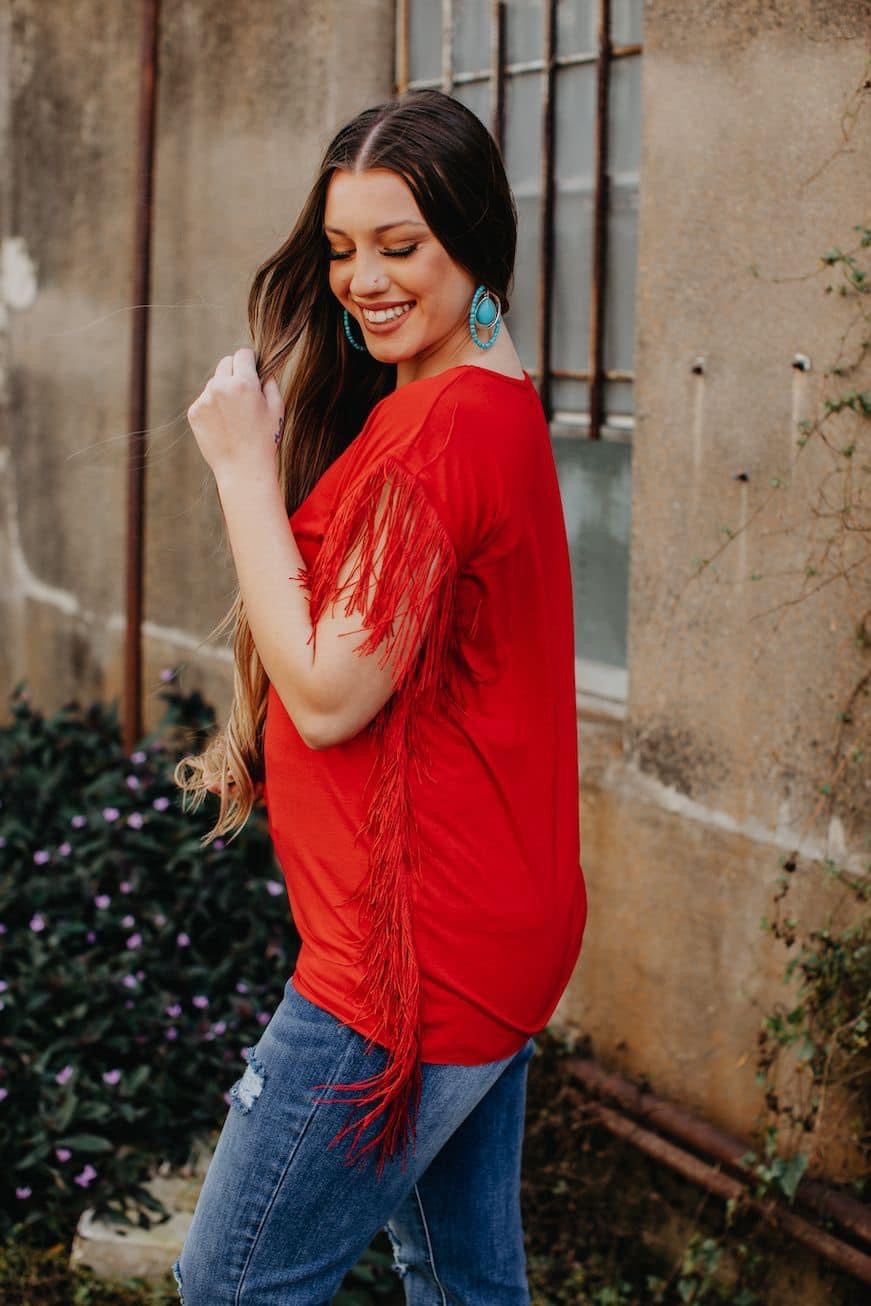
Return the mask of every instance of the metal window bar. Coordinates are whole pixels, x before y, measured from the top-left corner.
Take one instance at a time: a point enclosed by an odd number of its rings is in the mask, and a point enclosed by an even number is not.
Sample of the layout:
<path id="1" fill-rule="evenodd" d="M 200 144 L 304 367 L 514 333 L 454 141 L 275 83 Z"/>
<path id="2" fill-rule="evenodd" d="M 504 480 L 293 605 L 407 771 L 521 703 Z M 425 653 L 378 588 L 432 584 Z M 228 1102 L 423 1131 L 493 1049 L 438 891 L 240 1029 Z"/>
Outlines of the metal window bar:
<path id="1" fill-rule="evenodd" d="M 609 198 L 608 147 L 610 70 L 613 60 L 641 55 L 642 43 L 616 44 L 611 40 L 611 0 L 598 0 L 597 49 L 592 52 L 559 55 L 555 49 L 557 0 L 543 0 L 543 58 L 506 63 L 505 57 L 506 2 L 491 0 L 491 56 L 489 68 L 455 73 L 453 63 L 454 0 L 442 0 L 441 77 L 409 79 L 409 0 L 396 0 L 395 93 L 435 86 L 451 94 L 456 86 L 487 82 L 491 85 L 491 132 L 502 150 L 504 146 L 505 78 L 544 73 L 545 77 L 542 112 L 542 210 L 536 367 L 528 369 L 536 380 L 548 422 L 553 418 L 549 384 L 554 379 L 571 379 L 589 382 L 589 413 L 585 431 L 564 432 L 592 439 L 601 439 L 606 420 L 603 388 L 606 381 L 635 381 L 635 371 L 603 368 L 607 254 L 607 222 Z M 597 68 L 597 110 L 595 128 L 593 246 L 590 274 L 590 334 L 588 367 L 579 369 L 553 369 L 550 365 L 550 336 L 552 289 L 554 207 L 554 93 L 556 73 L 561 68 L 594 63 Z M 608 423 L 616 436 L 625 438 L 631 429 L 631 419 L 613 417 Z"/>

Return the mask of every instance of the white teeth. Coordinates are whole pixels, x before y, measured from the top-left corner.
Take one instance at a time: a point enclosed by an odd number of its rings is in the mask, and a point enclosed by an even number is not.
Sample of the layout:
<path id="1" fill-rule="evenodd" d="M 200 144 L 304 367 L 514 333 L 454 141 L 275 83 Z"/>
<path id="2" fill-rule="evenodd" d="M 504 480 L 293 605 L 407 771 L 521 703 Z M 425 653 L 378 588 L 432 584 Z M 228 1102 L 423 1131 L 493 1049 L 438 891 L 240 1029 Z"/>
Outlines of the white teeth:
<path id="1" fill-rule="evenodd" d="M 388 321 L 401 316 L 409 311 L 412 305 L 409 303 L 400 307 L 374 312 L 364 308 L 363 313 L 366 320 L 375 323 L 380 323 Z"/>

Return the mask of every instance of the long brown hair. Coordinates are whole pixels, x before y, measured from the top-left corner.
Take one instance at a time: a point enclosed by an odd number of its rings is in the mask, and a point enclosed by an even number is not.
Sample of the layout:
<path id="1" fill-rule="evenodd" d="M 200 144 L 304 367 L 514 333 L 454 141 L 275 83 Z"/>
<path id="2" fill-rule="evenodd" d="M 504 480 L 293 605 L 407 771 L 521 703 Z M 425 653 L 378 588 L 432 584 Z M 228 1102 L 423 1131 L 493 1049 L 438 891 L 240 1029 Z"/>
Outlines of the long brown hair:
<path id="1" fill-rule="evenodd" d="M 248 318 L 261 385 L 274 374 L 285 397 L 285 434 L 279 454 L 279 479 L 289 516 L 302 502 L 325 471 L 359 433 L 374 405 L 396 387 L 396 367 L 350 347 L 344 333 L 342 314 L 329 287 L 328 243 L 323 230 L 327 188 L 335 170 L 389 169 L 405 181 L 431 231 L 456 263 L 500 298 L 503 314 L 508 312 L 516 248 L 517 213 L 498 146 L 476 115 L 453 97 L 436 89 L 413 90 L 362 111 L 337 133 L 325 151 L 316 180 L 286 242 L 258 268 L 248 296 Z M 207 639 L 233 625 L 234 693 L 228 721 L 211 738 L 203 752 L 182 757 L 173 776 L 183 793 L 183 805 L 197 809 L 213 785 L 220 784 L 220 810 L 214 827 L 200 840 L 204 845 L 222 834 L 241 831 L 256 803 L 256 786 L 264 777 L 262 742 L 269 682 L 253 640 L 239 591 L 231 608 Z M 228 771 L 235 778 L 235 792 L 227 786 Z"/>

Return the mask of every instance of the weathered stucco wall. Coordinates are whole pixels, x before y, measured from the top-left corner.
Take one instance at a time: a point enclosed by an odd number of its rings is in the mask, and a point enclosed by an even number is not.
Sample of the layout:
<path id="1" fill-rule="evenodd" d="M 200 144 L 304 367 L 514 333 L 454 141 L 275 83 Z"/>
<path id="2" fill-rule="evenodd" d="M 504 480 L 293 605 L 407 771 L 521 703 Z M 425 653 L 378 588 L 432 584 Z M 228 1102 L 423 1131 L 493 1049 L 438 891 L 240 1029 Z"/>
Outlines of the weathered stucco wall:
<path id="1" fill-rule="evenodd" d="M 629 699 L 625 723 L 581 721 L 582 857 L 591 894 L 588 933 L 578 968 L 559 1010 L 562 1017 L 593 1036 L 594 1053 L 608 1064 L 648 1076 L 653 1088 L 736 1130 L 751 1130 L 762 1098 L 754 1079 L 757 1030 L 778 997 L 787 953 L 759 928 L 762 915 L 774 916 L 773 898 L 785 853 L 800 847 L 787 914 L 819 926 L 842 897 L 809 855 L 868 866 L 868 767 L 847 766 L 832 810 L 816 808 L 839 730 L 838 715 L 866 666 L 855 638 L 857 617 L 867 606 L 867 580 L 830 585 L 798 604 L 808 556 L 812 501 L 833 461 L 811 442 L 793 466 L 798 419 L 814 419 L 824 394 L 868 387 L 871 368 L 834 386 L 824 380 L 854 310 L 823 288 L 834 279 L 819 260 L 831 247 L 852 248 L 859 238 L 851 226 L 868 220 L 871 104 L 854 121 L 842 150 L 842 113 L 863 101 L 854 94 L 867 77 L 871 6 L 806 4 L 705 3 L 645 6 L 639 270 L 636 351 L 638 411 L 634 444 L 629 641 Z M 695 557 L 710 557 L 748 521 L 705 573 L 693 578 Z M 860 745 L 868 716 L 860 698 L 850 738 Z M 844 445 L 858 418 L 834 422 L 829 433 Z M 811 359 L 809 373 L 793 367 L 796 353 Z M 790 483 L 775 493 L 772 477 Z"/>
<path id="2" fill-rule="evenodd" d="M 5 315 L 0 341 L 3 387 L 0 412 L 0 685 L 7 689 L 26 673 L 35 702 L 54 706 L 75 693 L 84 701 L 122 696 L 124 621 L 124 557 L 139 31 L 128 7 L 85 0 L 76 6 L 74 23 L 62 8 L 21 1 L 3 9 L 0 169 Z M 230 606 L 235 580 L 216 493 L 187 423 L 186 411 L 222 355 L 248 342 L 245 301 L 257 265 L 282 242 L 294 222 L 328 138 L 349 116 L 393 91 L 393 0 L 360 0 L 352 24 L 336 0 L 299 0 L 240 8 L 194 3 L 162 6 L 155 180 L 146 523 L 144 682 L 146 729 L 162 716 L 159 670 L 183 659 L 195 660 L 202 691 L 223 711 L 232 686 L 228 651 L 216 642 L 195 648 Z"/>

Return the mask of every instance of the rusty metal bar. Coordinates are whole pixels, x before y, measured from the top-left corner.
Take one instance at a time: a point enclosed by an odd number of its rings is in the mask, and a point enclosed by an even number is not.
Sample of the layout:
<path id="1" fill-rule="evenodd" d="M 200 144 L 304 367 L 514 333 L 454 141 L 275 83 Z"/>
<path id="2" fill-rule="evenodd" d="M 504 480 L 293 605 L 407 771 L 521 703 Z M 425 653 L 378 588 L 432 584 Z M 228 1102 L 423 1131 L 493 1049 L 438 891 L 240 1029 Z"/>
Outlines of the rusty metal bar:
<path id="1" fill-rule="evenodd" d="M 599 0 L 598 21 L 597 100 L 594 173 L 594 214 L 592 267 L 590 296 L 589 387 L 589 439 L 598 439 L 603 418 L 604 385 L 603 366 L 605 303 L 607 259 L 607 223 L 609 208 L 608 143 L 611 8 L 610 0 Z"/>
<path id="2" fill-rule="evenodd" d="M 726 1200 L 742 1200 L 767 1223 L 790 1234 L 793 1238 L 858 1280 L 871 1284 L 871 1256 L 848 1244 L 794 1214 L 780 1202 L 763 1201 L 752 1196 L 741 1182 L 727 1175 L 606 1106 L 595 1104 L 594 1114 L 609 1131 L 631 1143 L 658 1161 L 667 1165 L 691 1181 Z"/>
<path id="3" fill-rule="evenodd" d="M 491 134 L 504 155 L 504 112 L 505 90 L 504 58 L 505 54 L 505 22 L 506 6 L 503 0 L 491 0 L 491 66 L 488 74 L 491 86 Z"/>
<path id="4" fill-rule="evenodd" d="M 409 88 L 409 0 L 397 0 L 395 15 L 395 58 L 394 62 L 395 74 L 394 94 L 399 95 Z"/>
<path id="5" fill-rule="evenodd" d="M 566 1067 L 586 1090 L 597 1097 L 606 1097 L 647 1124 L 669 1133 L 713 1161 L 729 1165 L 746 1174 L 748 1169 L 742 1158 L 751 1149 L 748 1144 L 650 1091 L 642 1089 L 616 1072 L 607 1070 L 592 1058 L 571 1058 Z M 825 1183 L 805 1177 L 800 1179 L 795 1200 L 825 1215 L 832 1217 L 853 1234 L 871 1243 L 871 1213 L 868 1208 L 847 1194 L 829 1188 Z"/>
<path id="6" fill-rule="evenodd" d="M 453 0 L 442 0 L 442 32 L 441 63 L 441 89 L 447 93 L 452 93 L 454 85 L 453 54 Z"/>
<path id="7" fill-rule="evenodd" d="M 133 289 L 127 485 L 126 560 L 126 616 L 124 664 L 123 748 L 130 753 L 142 735 L 142 635 L 145 479 L 146 457 L 148 346 L 157 70 L 158 58 L 159 0 L 143 0 L 141 12 L 136 178 Z"/>
<path id="8" fill-rule="evenodd" d="M 538 391 L 546 419 L 551 421 L 551 311 L 553 268 L 554 222 L 554 145 L 555 55 L 557 0 L 547 0 L 543 8 L 544 27 L 543 40 L 545 76 L 542 94 L 542 145 L 540 257 L 537 356 Z"/>

